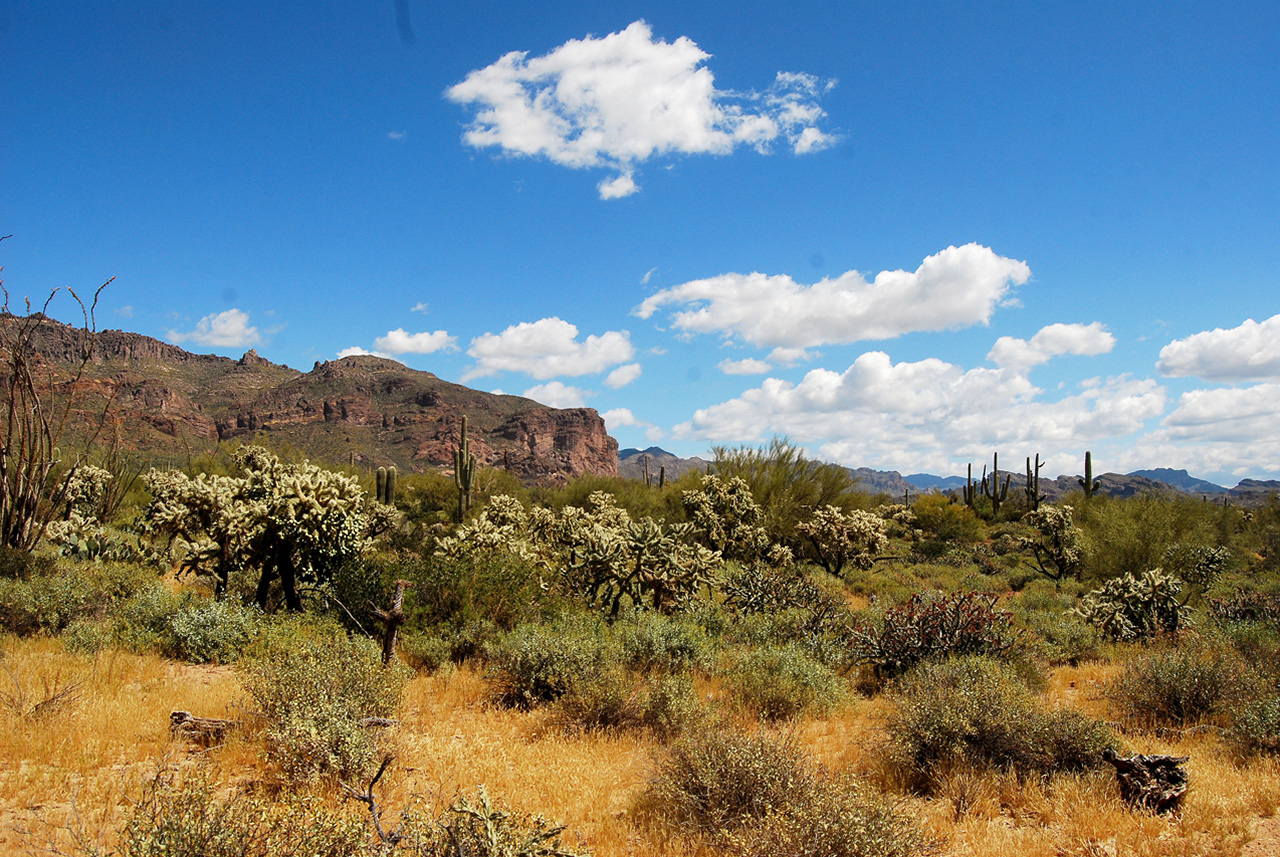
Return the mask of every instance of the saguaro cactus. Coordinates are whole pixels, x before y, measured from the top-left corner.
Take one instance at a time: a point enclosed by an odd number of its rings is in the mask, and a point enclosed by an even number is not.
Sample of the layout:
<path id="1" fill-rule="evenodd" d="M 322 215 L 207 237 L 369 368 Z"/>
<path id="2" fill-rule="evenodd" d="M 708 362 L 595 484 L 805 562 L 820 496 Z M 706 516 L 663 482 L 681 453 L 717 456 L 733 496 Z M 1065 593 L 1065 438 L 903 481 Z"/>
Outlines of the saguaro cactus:
<path id="1" fill-rule="evenodd" d="M 974 483 L 972 477 L 972 463 L 969 462 L 968 469 L 967 484 L 962 488 L 963 499 L 966 505 L 971 508 L 975 507 L 976 501 L 976 492 Z"/>
<path id="2" fill-rule="evenodd" d="M 1026 467 L 1026 484 L 1024 489 L 1029 510 L 1033 511 L 1038 510 L 1041 501 L 1045 499 L 1044 495 L 1040 494 L 1040 472 L 1042 464 L 1038 453 L 1035 458 L 1034 470 L 1032 466 L 1032 460 L 1028 456 Z"/>
<path id="3" fill-rule="evenodd" d="M 396 465 L 392 465 L 387 468 L 384 498 L 383 502 L 387 505 L 394 505 L 398 475 Z"/>
<path id="4" fill-rule="evenodd" d="M 982 482 L 982 493 L 991 500 L 993 515 L 998 514 L 1000 505 L 1007 498 L 1011 477 L 1007 475 L 1002 487 L 999 482 L 998 453 L 993 453 L 993 465 L 989 484 L 985 475 Z"/>
<path id="5" fill-rule="evenodd" d="M 379 466 L 376 470 L 375 474 L 376 488 L 376 494 L 375 498 L 377 503 L 385 503 L 387 476 L 387 471 L 385 467 Z"/>
<path id="6" fill-rule="evenodd" d="M 464 415 L 461 422 L 461 431 L 458 449 L 454 453 L 454 473 L 455 485 L 459 493 L 458 508 L 458 520 L 462 521 L 471 505 L 471 494 L 473 486 L 477 460 L 470 450 L 469 440 L 467 436 L 468 426 L 468 418 Z"/>
<path id="7" fill-rule="evenodd" d="M 1078 481 L 1083 490 L 1086 501 L 1091 499 L 1095 493 L 1099 491 L 1101 487 L 1100 481 L 1094 480 L 1093 475 L 1091 456 L 1091 452 L 1086 450 L 1085 457 L 1085 470 L 1084 477 Z"/>

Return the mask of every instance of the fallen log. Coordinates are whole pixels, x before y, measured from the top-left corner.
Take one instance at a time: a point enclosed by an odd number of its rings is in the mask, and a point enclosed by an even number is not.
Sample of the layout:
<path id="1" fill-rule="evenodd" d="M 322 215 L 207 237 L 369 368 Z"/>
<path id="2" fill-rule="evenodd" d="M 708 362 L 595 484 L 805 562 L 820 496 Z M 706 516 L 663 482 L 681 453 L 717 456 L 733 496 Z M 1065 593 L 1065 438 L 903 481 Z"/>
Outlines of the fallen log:
<path id="1" fill-rule="evenodd" d="M 1149 809 L 1161 814 L 1176 810 L 1180 807 L 1189 783 L 1189 776 L 1184 766 L 1189 757 L 1177 757 L 1166 755 L 1136 755 L 1129 757 L 1118 756 L 1113 750 L 1108 749 L 1103 752 L 1103 759 L 1115 768 L 1122 797 L 1129 805 L 1142 809 Z"/>
<path id="2" fill-rule="evenodd" d="M 198 717 L 185 710 L 174 710 L 170 716 L 170 728 L 171 732 L 207 745 L 221 742 L 228 732 L 240 725 L 240 721 L 224 719 Z"/>

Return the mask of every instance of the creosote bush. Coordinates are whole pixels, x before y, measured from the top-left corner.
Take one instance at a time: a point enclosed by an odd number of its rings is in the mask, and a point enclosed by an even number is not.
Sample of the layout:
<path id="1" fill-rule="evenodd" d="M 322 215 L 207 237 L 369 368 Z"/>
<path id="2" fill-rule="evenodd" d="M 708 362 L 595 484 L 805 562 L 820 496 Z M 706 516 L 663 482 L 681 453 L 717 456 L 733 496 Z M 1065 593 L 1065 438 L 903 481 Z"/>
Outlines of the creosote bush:
<path id="1" fill-rule="evenodd" d="M 1101 766 L 1101 751 L 1116 744 L 1106 725 L 1071 710 L 1046 710 L 1010 666 L 988 657 L 975 656 L 924 665 L 903 678 L 892 694 L 896 709 L 886 719 L 890 740 L 885 749 L 885 765 L 902 778 L 905 787 L 928 792 L 956 765 L 1012 770 L 1020 775 L 1046 775 Z"/>
<path id="2" fill-rule="evenodd" d="M 766 645 L 752 649 L 725 675 L 725 680 L 738 702 L 768 720 L 792 718 L 804 712 L 823 713 L 834 707 L 843 696 L 843 683 L 838 674 L 814 658 L 798 644 Z"/>
<path id="3" fill-rule="evenodd" d="M 1187 640 L 1175 646 L 1169 645 L 1141 654 L 1125 663 L 1123 668 L 1106 686 L 1106 696 L 1124 717 L 1145 726 L 1166 725 L 1181 726 L 1222 718 L 1233 706 L 1245 702 L 1259 683 L 1240 655 L 1227 645 L 1213 640 Z"/>
<path id="4" fill-rule="evenodd" d="M 307 781 L 327 773 L 355 779 L 367 773 L 376 761 L 378 729 L 360 726 L 361 718 L 390 718 L 396 711 L 409 670 L 398 663 L 383 667 L 379 647 L 370 639 L 352 637 L 333 624 L 302 619 L 274 624 L 241 663 L 241 681 L 266 723 L 267 756 L 289 781 Z"/>

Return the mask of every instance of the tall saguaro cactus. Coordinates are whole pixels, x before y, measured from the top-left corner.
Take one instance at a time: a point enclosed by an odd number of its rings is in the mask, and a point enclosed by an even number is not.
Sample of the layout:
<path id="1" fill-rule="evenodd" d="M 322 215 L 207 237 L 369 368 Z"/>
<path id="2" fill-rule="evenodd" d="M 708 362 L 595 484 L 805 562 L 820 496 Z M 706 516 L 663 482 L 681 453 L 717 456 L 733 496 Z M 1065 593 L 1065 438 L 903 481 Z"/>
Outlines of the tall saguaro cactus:
<path id="1" fill-rule="evenodd" d="M 1002 487 L 999 481 L 998 453 L 993 453 L 993 464 L 990 482 L 989 484 L 985 475 L 982 482 L 982 493 L 992 501 L 992 515 L 998 514 L 1001 503 L 1007 499 L 1011 477 L 1007 475 Z"/>
<path id="2" fill-rule="evenodd" d="M 375 498 L 377 503 L 385 503 L 387 476 L 387 469 L 380 465 L 375 472 L 376 493 Z"/>
<path id="3" fill-rule="evenodd" d="M 1040 494 L 1040 472 L 1042 465 L 1039 454 L 1037 453 L 1033 470 L 1031 457 L 1027 457 L 1026 470 L 1026 484 L 1024 489 L 1029 510 L 1033 511 L 1038 510 L 1041 501 L 1045 499 L 1044 495 Z"/>
<path id="4" fill-rule="evenodd" d="M 972 463 L 968 464 L 968 473 L 966 485 L 962 487 L 963 499 L 967 507 L 974 508 L 976 503 L 976 489 L 972 477 Z"/>
<path id="5" fill-rule="evenodd" d="M 1101 488 L 1101 483 L 1093 478 L 1091 455 L 1091 451 L 1086 451 L 1085 456 L 1085 470 L 1084 477 L 1078 481 L 1084 492 L 1084 496 L 1086 501 L 1091 499 Z"/>
<path id="6" fill-rule="evenodd" d="M 475 456 L 471 454 L 468 436 L 468 418 L 464 415 L 461 422 L 461 434 L 458 448 L 454 453 L 454 473 L 455 485 L 459 493 L 458 508 L 458 520 L 462 521 L 471 505 L 471 497 L 477 461 Z"/>

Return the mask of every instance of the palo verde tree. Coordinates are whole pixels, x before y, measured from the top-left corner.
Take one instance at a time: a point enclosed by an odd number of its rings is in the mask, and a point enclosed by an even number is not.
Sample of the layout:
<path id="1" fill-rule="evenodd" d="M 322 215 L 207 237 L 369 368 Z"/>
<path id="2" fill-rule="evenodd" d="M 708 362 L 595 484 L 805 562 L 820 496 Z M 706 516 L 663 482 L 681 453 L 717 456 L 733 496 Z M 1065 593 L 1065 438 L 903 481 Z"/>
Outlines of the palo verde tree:
<path id="1" fill-rule="evenodd" d="M 45 312 L 59 290 L 55 290 L 35 313 L 27 299 L 24 316 L 10 313 L 9 292 L 0 285 L 4 303 L 0 310 L 0 382 L 4 397 L 0 407 L 0 519 L 0 545 L 31 551 L 44 535 L 47 525 L 65 506 L 68 485 L 77 467 L 59 468 L 58 446 L 66 432 L 77 407 L 76 392 L 93 353 L 96 335 L 94 314 L 100 293 L 112 280 L 99 287 L 88 307 L 71 288 L 67 290 L 83 315 L 83 327 L 73 341 L 73 355 L 69 365 L 59 373 L 43 362 L 36 345 L 41 326 L 49 322 Z M 105 417 L 110 399 L 104 401 L 101 417 Z"/>
<path id="2" fill-rule="evenodd" d="M 233 571 L 257 571 L 259 578 L 255 597 L 260 607 L 267 607 L 272 585 L 279 580 L 287 608 L 301 610 L 300 584 L 324 584 L 345 561 L 361 555 L 374 535 L 390 525 L 394 510 L 384 504 L 370 503 L 354 477 L 328 471 L 308 463 L 286 464 L 260 446 L 242 446 L 234 456 L 240 476 L 197 475 L 193 478 L 177 470 L 152 471 L 144 478 L 154 497 L 142 515 L 142 530 L 156 540 L 167 539 L 170 552 L 180 558 L 182 569 L 213 576 L 216 595 L 224 595 Z"/>

